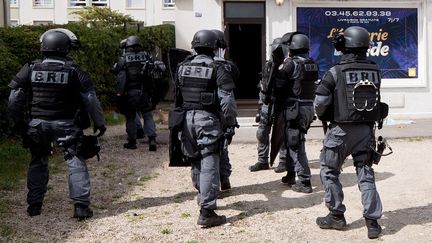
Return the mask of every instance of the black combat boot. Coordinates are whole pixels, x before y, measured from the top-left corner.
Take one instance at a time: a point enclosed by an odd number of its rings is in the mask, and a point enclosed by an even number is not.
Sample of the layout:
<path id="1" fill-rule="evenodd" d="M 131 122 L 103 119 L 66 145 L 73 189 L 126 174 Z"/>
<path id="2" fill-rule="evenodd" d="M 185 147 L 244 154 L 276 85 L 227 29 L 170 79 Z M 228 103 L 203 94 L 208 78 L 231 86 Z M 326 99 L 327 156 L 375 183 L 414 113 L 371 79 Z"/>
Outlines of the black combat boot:
<path id="1" fill-rule="evenodd" d="M 249 169 L 251 172 L 263 170 L 266 170 L 270 168 L 268 163 L 258 162 L 253 165 L 249 167 Z"/>
<path id="2" fill-rule="evenodd" d="M 312 189 L 310 180 L 305 180 L 307 181 L 299 181 L 297 182 L 291 187 L 293 191 L 305 193 L 312 193 Z"/>
<path id="3" fill-rule="evenodd" d="M 221 178 L 221 189 L 222 191 L 226 190 L 231 189 L 231 186 L 229 178 L 228 177 L 226 178 Z"/>
<path id="4" fill-rule="evenodd" d="M 296 179 L 295 181 L 296 173 L 293 171 L 288 171 L 286 176 L 282 177 L 281 182 L 288 185 L 288 186 L 292 186 L 292 185 L 296 184 Z"/>
<path id="5" fill-rule="evenodd" d="M 129 141 L 122 146 L 126 149 L 137 149 L 136 141 Z"/>
<path id="6" fill-rule="evenodd" d="M 142 128 L 138 128 L 137 131 L 137 136 L 136 134 L 137 138 L 138 139 L 143 139 L 144 137 L 144 130 Z"/>
<path id="7" fill-rule="evenodd" d="M 202 226 L 205 227 L 211 227 L 221 225 L 226 223 L 226 217 L 224 216 L 220 216 L 215 213 L 214 210 L 207 209 L 201 208 L 200 213 L 197 224 Z"/>
<path id="8" fill-rule="evenodd" d="M 346 222 L 345 218 L 343 214 L 335 215 L 331 213 L 324 217 L 318 217 L 316 220 L 317 225 L 321 228 L 324 229 L 332 229 L 341 230 L 345 228 L 346 226 Z"/>
<path id="9" fill-rule="evenodd" d="M 154 137 L 149 137 L 149 151 L 157 151 L 157 147 L 156 138 Z"/>
<path id="10" fill-rule="evenodd" d="M 378 224 L 377 220 L 373 220 L 371 219 L 365 218 L 366 224 L 368 231 L 368 237 L 369 239 L 373 239 L 378 238 L 382 230 L 381 226 Z"/>
<path id="11" fill-rule="evenodd" d="M 93 216 L 93 212 L 87 205 L 79 204 L 81 203 L 76 203 L 74 206 L 74 211 L 73 218 L 77 218 L 80 220 L 87 219 L 85 218 L 90 218 Z"/>
<path id="12" fill-rule="evenodd" d="M 280 162 L 277 167 L 274 168 L 274 171 L 277 173 L 282 173 L 288 170 L 286 168 L 286 163 L 282 162 Z"/>
<path id="13" fill-rule="evenodd" d="M 35 204 L 30 204 L 27 209 L 27 212 L 30 217 L 36 216 L 41 214 L 41 212 L 42 204 L 40 203 L 33 203 Z"/>

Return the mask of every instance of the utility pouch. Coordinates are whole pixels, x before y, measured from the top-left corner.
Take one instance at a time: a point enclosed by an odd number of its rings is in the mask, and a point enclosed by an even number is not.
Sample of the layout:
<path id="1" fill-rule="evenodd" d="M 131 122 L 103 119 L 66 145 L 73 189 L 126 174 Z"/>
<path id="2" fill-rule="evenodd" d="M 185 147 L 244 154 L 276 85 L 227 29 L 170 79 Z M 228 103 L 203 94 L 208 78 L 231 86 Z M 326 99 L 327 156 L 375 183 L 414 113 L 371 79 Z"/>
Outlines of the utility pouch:
<path id="1" fill-rule="evenodd" d="M 285 109 L 285 118 L 287 121 L 292 120 L 296 120 L 298 118 L 299 112 L 299 105 L 297 101 L 293 102 L 289 102 Z"/>
<path id="2" fill-rule="evenodd" d="M 287 131 L 287 146 L 290 147 L 295 147 L 299 145 L 300 143 L 301 138 L 301 134 L 299 129 L 288 128 Z"/>
<path id="3" fill-rule="evenodd" d="M 386 139 L 381 136 L 379 136 L 377 140 L 376 149 L 373 149 L 373 154 L 372 159 L 374 164 L 379 164 L 380 160 L 382 156 L 387 156 L 393 153 L 392 149 L 388 144 L 386 140 Z M 384 155 L 384 151 L 387 148 L 391 151 L 385 154 Z"/>
<path id="4" fill-rule="evenodd" d="M 385 118 L 388 116 L 389 108 L 388 104 L 384 103 L 385 102 L 380 102 L 379 104 L 379 108 L 380 114 L 378 122 L 378 129 L 381 129 Z"/>
<path id="5" fill-rule="evenodd" d="M 210 106 L 214 104 L 214 93 L 212 92 L 201 92 L 200 95 L 200 101 L 202 105 L 206 106 Z"/>
<path id="6" fill-rule="evenodd" d="M 97 156 L 98 162 L 100 159 L 99 153 L 101 149 L 101 147 L 97 136 L 92 136 L 82 135 L 79 139 L 79 141 L 77 147 L 77 155 L 81 156 L 84 160 L 89 159 L 95 156 Z"/>
<path id="7" fill-rule="evenodd" d="M 178 131 L 182 130 L 184 121 L 185 111 L 180 108 L 175 108 L 172 110 L 170 110 L 168 120 L 168 127 L 169 129 L 174 131 Z"/>

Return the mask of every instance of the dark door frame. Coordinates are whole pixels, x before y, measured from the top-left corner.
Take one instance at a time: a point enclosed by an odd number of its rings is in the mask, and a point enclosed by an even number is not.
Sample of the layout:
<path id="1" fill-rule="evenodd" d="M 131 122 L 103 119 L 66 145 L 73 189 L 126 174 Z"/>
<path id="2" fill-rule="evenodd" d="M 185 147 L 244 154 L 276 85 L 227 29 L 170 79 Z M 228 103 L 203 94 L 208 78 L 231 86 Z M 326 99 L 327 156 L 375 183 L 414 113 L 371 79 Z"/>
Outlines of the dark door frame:
<path id="1" fill-rule="evenodd" d="M 265 35 L 266 37 L 265 28 L 265 19 L 263 20 L 256 18 L 258 19 L 231 18 L 228 19 L 225 19 L 224 25 L 225 23 L 225 25 L 226 30 L 228 28 L 229 24 L 260 24 L 261 28 L 261 65 L 262 67 L 265 63 L 266 49 L 266 45 L 265 40 L 266 42 Z M 229 44 L 230 37 L 229 34 L 229 31 L 225 31 L 225 37 Z M 230 52 L 229 47 L 226 52 L 228 52 L 226 54 L 229 59 L 230 56 Z"/>
<path id="2" fill-rule="evenodd" d="M 226 0 L 223 4 L 223 22 L 225 29 L 227 28 L 229 24 L 260 24 L 261 26 L 261 65 L 262 67 L 265 63 L 266 55 L 266 21 L 265 14 L 263 18 L 229 18 L 225 17 L 225 10 L 226 4 Z M 265 12 L 265 1 L 260 2 L 250 1 L 238 1 L 238 3 L 264 3 L 264 14 Z M 230 41 L 229 31 L 224 31 L 226 40 Z M 228 58 L 230 57 L 229 53 L 229 49 L 227 49 L 226 54 Z M 235 2 L 233 1 L 229 1 L 229 3 Z"/>

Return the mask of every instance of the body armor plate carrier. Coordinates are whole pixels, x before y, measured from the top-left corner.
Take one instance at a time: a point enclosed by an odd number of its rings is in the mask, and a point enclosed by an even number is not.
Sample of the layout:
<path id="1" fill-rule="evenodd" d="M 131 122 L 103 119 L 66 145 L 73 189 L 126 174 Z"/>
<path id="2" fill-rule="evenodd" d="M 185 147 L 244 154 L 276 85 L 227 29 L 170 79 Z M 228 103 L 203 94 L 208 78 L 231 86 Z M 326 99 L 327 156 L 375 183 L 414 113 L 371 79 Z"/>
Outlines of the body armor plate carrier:
<path id="1" fill-rule="evenodd" d="M 315 83 L 318 78 L 318 66 L 311 58 L 295 57 L 294 56 L 293 60 L 295 67 L 292 78 L 294 82 L 293 87 L 293 93 L 301 99 L 304 100 L 313 100 L 315 95 L 314 96 L 315 90 Z"/>
<path id="2" fill-rule="evenodd" d="M 380 89 L 381 81 L 378 67 L 372 62 L 366 60 L 361 62 L 357 61 L 355 62 L 339 64 L 335 66 L 336 74 L 335 80 L 339 80 L 336 84 L 336 91 L 334 97 L 334 120 L 341 123 L 352 122 L 374 122 L 379 120 L 380 116 Z"/>
<path id="3" fill-rule="evenodd" d="M 180 69 L 179 86 L 182 94 L 183 102 L 182 107 L 186 110 L 200 110 L 217 111 L 217 87 L 215 75 L 216 70 L 213 64 L 207 65 L 204 63 L 186 63 L 181 65 Z"/>
<path id="4" fill-rule="evenodd" d="M 126 52 L 124 56 L 124 57 L 126 63 L 127 85 L 127 90 L 137 89 L 142 91 L 144 83 L 144 78 L 142 74 L 142 68 L 144 67 L 145 63 L 149 61 L 149 59 L 145 52 Z"/>
<path id="5" fill-rule="evenodd" d="M 56 60 L 51 61 L 45 60 L 44 62 L 36 61 L 32 63 L 30 76 L 31 78 L 32 98 L 31 105 L 31 114 L 32 118 L 36 118 L 49 120 L 64 119 L 73 119 L 77 110 L 79 107 L 79 81 L 73 73 L 73 61 L 68 61 L 64 62 Z"/>

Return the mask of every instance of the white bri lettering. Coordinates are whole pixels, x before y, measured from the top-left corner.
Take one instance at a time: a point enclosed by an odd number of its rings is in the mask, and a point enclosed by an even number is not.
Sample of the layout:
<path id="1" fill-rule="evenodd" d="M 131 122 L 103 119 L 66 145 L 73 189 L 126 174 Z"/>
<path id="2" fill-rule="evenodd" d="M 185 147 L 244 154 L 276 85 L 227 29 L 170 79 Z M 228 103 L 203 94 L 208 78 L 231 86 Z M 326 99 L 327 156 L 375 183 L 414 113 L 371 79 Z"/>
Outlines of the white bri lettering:
<path id="1" fill-rule="evenodd" d="M 318 68 L 316 64 L 304 64 L 305 70 L 306 71 L 318 71 Z"/>
<path id="2" fill-rule="evenodd" d="M 127 54 L 126 57 L 126 62 L 142 62 L 147 61 L 146 55 L 143 53 L 139 53 L 135 54 Z"/>
<path id="3" fill-rule="evenodd" d="M 68 72 L 64 72 L 44 71 L 33 71 L 31 77 L 31 81 L 35 83 L 41 83 L 60 84 L 68 84 L 68 77 L 69 73 Z"/>
<path id="4" fill-rule="evenodd" d="M 347 84 L 355 84 L 359 82 L 359 81 L 363 81 L 367 80 L 376 84 L 379 80 L 378 79 L 378 73 L 377 71 L 361 70 L 353 70 L 351 71 L 346 71 L 345 75 Z"/>
<path id="5" fill-rule="evenodd" d="M 184 66 L 182 70 L 182 76 L 185 77 L 197 78 L 204 79 L 211 79 L 212 76 L 213 68 L 196 66 Z"/>

